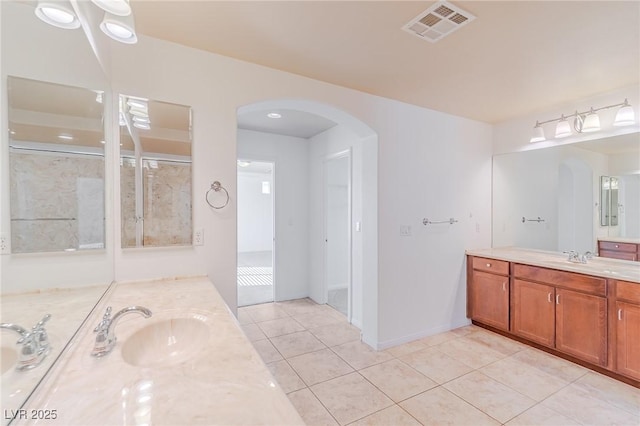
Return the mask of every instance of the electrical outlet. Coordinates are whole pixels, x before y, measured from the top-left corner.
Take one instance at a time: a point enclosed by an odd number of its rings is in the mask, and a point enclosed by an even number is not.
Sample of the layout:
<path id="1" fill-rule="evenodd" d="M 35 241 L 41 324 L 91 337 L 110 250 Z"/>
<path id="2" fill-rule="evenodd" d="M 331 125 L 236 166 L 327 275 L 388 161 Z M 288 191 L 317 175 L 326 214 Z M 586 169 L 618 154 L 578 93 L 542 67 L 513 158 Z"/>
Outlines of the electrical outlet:
<path id="1" fill-rule="evenodd" d="M 9 239 L 6 235 L 2 234 L 1 236 L 0 234 L 0 254 L 9 254 L 10 252 L 10 246 Z"/>
<path id="2" fill-rule="evenodd" d="M 196 246 L 202 246 L 204 243 L 204 230 L 201 228 L 194 230 L 193 240 L 193 244 Z"/>

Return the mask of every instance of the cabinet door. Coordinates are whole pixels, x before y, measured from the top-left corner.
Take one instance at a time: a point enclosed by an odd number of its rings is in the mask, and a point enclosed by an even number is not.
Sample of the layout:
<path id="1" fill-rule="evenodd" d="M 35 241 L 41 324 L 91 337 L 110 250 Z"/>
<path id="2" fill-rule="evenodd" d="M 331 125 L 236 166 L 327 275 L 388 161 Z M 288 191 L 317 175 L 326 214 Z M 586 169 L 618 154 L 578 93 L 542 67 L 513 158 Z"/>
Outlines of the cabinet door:
<path id="1" fill-rule="evenodd" d="M 597 365 L 605 366 L 607 362 L 606 341 L 606 298 L 576 292 L 562 289 L 556 289 L 556 348 L 561 351 Z"/>
<path id="2" fill-rule="evenodd" d="M 470 297 L 471 303 L 470 310 L 472 319 L 482 323 L 488 325 L 507 331 L 509 330 L 509 290 L 508 277 L 477 271 L 473 271 L 472 280 L 470 288 Z"/>
<path id="3" fill-rule="evenodd" d="M 616 371 L 621 374 L 640 380 L 640 305 L 636 305 L 622 302 L 616 302 L 616 312 L 617 316 L 616 320 L 617 334 L 616 357 Z"/>
<path id="4" fill-rule="evenodd" d="M 512 292 L 513 309 L 512 314 L 513 319 L 512 326 L 512 332 L 522 337 L 549 347 L 554 347 L 555 337 L 555 288 L 550 286 L 517 279 L 514 278 Z"/>

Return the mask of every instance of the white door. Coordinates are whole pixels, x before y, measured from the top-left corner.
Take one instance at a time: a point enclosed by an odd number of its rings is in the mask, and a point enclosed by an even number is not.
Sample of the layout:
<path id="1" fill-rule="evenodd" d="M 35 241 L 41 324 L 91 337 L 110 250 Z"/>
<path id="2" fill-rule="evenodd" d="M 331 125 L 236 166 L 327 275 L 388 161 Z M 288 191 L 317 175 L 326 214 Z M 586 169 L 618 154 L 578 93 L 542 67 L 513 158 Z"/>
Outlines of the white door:
<path id="1" fill-rule="evenodd" d="M 324 278 L 328 304 L 344 314 L 350 321 L 351 309 L 351 185 L 350 152 L 346 151 L 328 157 L 324 163 L 324 215 L 325 245 Z"/>

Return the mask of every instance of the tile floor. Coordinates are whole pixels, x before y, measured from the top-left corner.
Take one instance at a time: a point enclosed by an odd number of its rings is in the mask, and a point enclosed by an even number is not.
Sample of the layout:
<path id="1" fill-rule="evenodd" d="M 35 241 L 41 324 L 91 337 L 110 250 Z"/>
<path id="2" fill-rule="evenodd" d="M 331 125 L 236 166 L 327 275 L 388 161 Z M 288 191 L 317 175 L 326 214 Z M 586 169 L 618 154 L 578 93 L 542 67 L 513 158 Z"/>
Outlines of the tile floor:
<path id="1" fill-rule="evenodd" d="M 318 305 L 307 298 L 293 301 L 250 306 L 239 309 L 239 320 L 245 332 L 295 407 L 308 425 L 500 425 L 640 425 L 640 390 L 527 346 L 474 326 L 464 327 L 377 352 L 360 342 L 360 331 L 346 322 L 345 317 L 327 305 Z"/>

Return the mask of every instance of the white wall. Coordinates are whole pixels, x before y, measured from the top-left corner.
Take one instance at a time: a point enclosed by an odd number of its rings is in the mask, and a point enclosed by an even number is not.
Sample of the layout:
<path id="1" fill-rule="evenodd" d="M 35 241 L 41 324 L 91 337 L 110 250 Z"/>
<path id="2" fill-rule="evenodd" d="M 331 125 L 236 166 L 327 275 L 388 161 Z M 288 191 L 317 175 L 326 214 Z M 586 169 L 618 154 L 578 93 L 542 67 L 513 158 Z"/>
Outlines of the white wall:
<path id="1" fill-rule="evenodd" d="M 238 169 L 238 191 L 237 195 L 238 203 L 238 253 L 249 252 L 272 251 L 273 245 L 273 207 L 271 187 L 273 183 L 271 173 L 250 172 Z M 266 195 L 262 190 L 263 182 L 268 182 L 270 190 Z"/>
<path id="2" fill-rule="evenodd" d="M 309 200 L 308 155 L 309 147 L 307 139 L 239 129 L 237 133 L 237 158 L 275 162 L 274 185 L 275 219 L 275 300 L 280 301 L 309 296 L 309 276 L 308 263 L 309 241 Z"/>
<path id="3" fill-rule="evenodd" d="M 108 245 L 116 248 L 113 256 L 115 280 L 126 280 L 199 274 L 208 274 L 233 312 L 236 308 L 236 147 L 236 112 L 239 107 L 261 101 L 277 99 L 308 99 L 341 110 L 366 124 L 377 134 L 377 138 L 357 127 L 356 133 L 372 138 L 363 142 L 363 192 L 372 191 L 371 196 L 363 199 L 363 227 L 377 228 L 370 234 L 362 233 L 363 332 L 365 341 L 377 347 L 384 347 L 466 323 L 464 249 L 490 246 L 490 168 L 492 129 L 490 125 L 406 104 L 140 35 L 137 45 L 111 44 L 111 81 L 113 92 L 188 105 L 193 108 L 193 227 L 205 229 L 205 245 L 186 248 L 120 249 L 118 204 L 112 202 L 119 199 L 118 154 L 112 143 L 107 161 L 107 191 Z M 80 270 L 63 266 L 71 257 L 60 259 L 55 270 L 43 270 L 39 255 L 22 263 L 36 276 L 63 281 L 68 277 L 74 282 L 92 280 L 93 266 L 89 255 Z M 231 194 L 231 200 L 226 209 L 213 210 L 205 203 L 204 196 L 213 180 L 219 180 Z M 420 223 L 424 216 L 441 219 L 453 216 L 459 220 L 458 224 L 425 228 Z M 13 53 L 38 52 L 38 56 L 48 56 L 48 45 L 25 42 Z M 398 228 L 405 223 L 412 226 L 412 237 L 400 237 Z M 3 264 L 2 275 L 19 276 L 16 266 Z M 64 63 L 65 79 L 70 79 L 72 66 Z M 117 143 L 116 123 L 108 137 Z M 110 263 L 107 255 L 100 255 L 99 266 Z M 43 68 L 45 64 L 35 61 L 32 67 Z M 3 35 L 3 43 L 17 40 Z M 113 103 L 109 113 L 113 115 L 116 109 Z M 28 67 L 33 78 L 39 75 Z M 86 69 L 83 62 L 76 68 Z M 3 33 L 6 26 L 3 12 Z"/>
<path id="4" fill-rule="evenodd" d="M 108 83 L 81 30 L 70 31 L 56 28 L 43 23 L 34 16 L 34 6 L 0 1 L 1 17 L 1 56 L 2 112 L 0 155 L 0 233 L 8 237 L 10 233 L 8 136 L 7 108 L 8 104 L 7 75 L 91 89 L 108 91 Z M 0 278 L 3 293 L 13 293 L 48 288 L 81 286 L 110 283 L 114 278 L 113 263 L 113 173 L 106 173 L 106 250 L 90 250 L 72 253 L 43 253 L 0 256 L 1 271 Z M 107 170 L 113 168 L 115 164 L 107 154 L 106 163 Z M 106 148 L 108 152 L 113 149 L 112 145 Z"/>
<path id="5" fill-rule="evenodd" d="M 622 203 L 622 209 L 620 213 L 621 233 L 628 238 L 640 238 L 640 174 L 628 175 L 620 176 L 620 203 Z"/>

